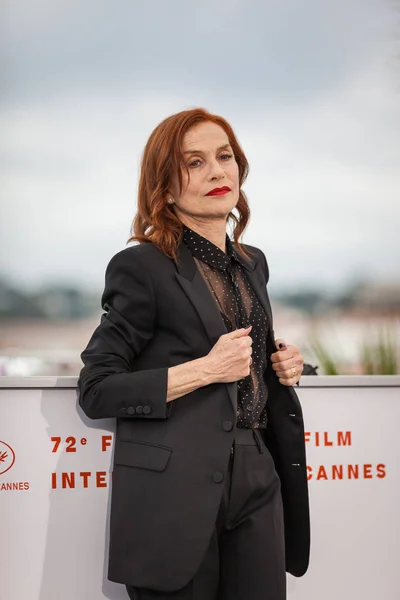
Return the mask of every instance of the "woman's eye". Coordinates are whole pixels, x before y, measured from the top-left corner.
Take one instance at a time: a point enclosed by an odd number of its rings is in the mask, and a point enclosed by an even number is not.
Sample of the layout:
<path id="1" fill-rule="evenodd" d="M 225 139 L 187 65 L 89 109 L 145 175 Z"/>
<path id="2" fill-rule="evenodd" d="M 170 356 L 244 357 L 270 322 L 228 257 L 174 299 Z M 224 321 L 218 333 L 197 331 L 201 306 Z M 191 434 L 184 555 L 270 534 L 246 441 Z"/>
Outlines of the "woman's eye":
<path id="1" fill-rule="evenodd" d="M 196 159 L 188 163 L 188 165 L 190 168 L 194 168 L 198 167 L 201 162 L 201 160 L 200 159 Z M 233 156 L 233 155 L 229 153 L 225 153 L 221 155 L 220 154 L 220 159 L 224 160 L 222 161 L 227 161 L 234 157 Z"/>
<path id="2" fill-rule="evenodd" d="M 188 164 L 189 167 L 194 167 L 198 166 L 197 162 L 198 163 L 201 161 L 198 159 L 195 160 L 189 163 Z"/>

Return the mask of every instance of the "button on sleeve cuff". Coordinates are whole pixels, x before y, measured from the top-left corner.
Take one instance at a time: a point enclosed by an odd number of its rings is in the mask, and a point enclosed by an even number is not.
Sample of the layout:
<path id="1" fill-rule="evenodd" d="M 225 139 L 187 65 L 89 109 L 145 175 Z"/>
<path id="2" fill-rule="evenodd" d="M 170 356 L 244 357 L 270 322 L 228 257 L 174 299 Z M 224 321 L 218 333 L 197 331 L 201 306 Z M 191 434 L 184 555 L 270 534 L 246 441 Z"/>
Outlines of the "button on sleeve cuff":
<path id="1" fill-rule="evenodd" d="M 167 400 L 168 367 L 161 368 L 142 370 L 134 372 L 114 374 L 105 378 L 95 386 L 95 391 L 90 399 L 85 398 L 85 412 L 91 418 L 114 418 L 112 417 L 139 419 L 166 419 L 169 415 Z"/>

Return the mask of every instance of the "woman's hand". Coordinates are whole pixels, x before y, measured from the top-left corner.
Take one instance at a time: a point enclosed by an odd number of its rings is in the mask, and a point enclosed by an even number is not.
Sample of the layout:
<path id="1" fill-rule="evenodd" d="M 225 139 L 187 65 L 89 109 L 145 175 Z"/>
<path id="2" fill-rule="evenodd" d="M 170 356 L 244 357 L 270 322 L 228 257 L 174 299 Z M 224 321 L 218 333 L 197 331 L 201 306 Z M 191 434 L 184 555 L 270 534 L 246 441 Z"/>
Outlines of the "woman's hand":
<path id="1" fill-rule="evenodd" d="M 252 348 L 252 340 L 250 336 L 251 327 L 221 335 L 209 353 L 203 357 L 168 368 L 167 402 L 188 394 L 200 387 L 215 383 L 227 383 L 236 381 L 247 376 L 250 371 Z"/>
<path id="2" fill-rule="evenodd" d="M 292 386 L 299 381 L 303 370 L 304 360 L 302 355 L 298 347 L 293 345 L 286 345 L 285 341 L 281 339 L 277 339 L 275 342 L 278 351 L 271 355 L 272 366 L 275 371 L 280 383 L 287 386 Z"/>
<path id="3" fill-rule="evenodd" d="M 226 334 L 221 335 L 218 340 L 209 353 L 205 358 L 206 364 L 206 374 L 210 378 L 210 382 L 217 383 L 227 383 L 239 380 L 249 375 L 250 371 L 252 348 L 252 339 L 250 336 L 251 326 L 245 329 L 238 329 Z"/>

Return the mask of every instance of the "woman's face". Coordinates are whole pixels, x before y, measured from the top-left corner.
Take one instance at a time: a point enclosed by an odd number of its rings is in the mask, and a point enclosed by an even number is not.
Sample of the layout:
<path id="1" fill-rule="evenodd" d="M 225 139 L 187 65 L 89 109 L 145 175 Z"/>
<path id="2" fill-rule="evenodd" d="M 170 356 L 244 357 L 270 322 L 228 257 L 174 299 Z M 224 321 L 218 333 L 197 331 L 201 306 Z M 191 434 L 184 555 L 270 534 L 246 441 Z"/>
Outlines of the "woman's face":
<path id="1" fill-rule="evenodd" d="M 174 201 L 175 211 L 182 221 L 189 225 L 191 220 L 225 219 L 237 204 L 239 197 L 239 169 L 226 133 L 220 126 L 210 122 L 204 122 L 190 130 L 184 135 L 182 152 L 189 171 L 189 178 L 184 168 L 182 172 L 182 189 L 180 193 L 178 181 L 174 181 L 171 187 L 170 196 Z M 211 192 L 217 188 L 228 187 L 230 190 L 220 195 Z"/>

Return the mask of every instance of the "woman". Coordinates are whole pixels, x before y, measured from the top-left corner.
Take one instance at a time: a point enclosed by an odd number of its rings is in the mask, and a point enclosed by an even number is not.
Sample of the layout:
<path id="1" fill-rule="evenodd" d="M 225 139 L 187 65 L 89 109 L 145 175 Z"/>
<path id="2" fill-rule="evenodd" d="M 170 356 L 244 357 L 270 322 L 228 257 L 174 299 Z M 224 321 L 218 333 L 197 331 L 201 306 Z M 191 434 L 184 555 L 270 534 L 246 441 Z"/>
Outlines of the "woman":
<path id="1" fill-rule="evenodd" d="M 175 114 L 158 125 L 149 138 L 143 155 L 133 239 L 140 243 L 125 249 L 112 258 L 107 268 L 102 304 L 105 312 L 82 357 L 84 364 L 79 381 L 80 405 L 89 418 L 117 418 L 110 523 L 109 579 L 126 585 L 130 599 L 219 600 L 283 600 L 286 596 L 286 570 L 298 577 L 307 571 L 309 551 L 309 521 L 303 421 L 300 405 L 292 386 L 300 380 L 304 360 L 296 347 L 274 339 L 271 310 L 266 290 L 268 267 L 262 250 L 238 243 L 249 218 L 249 207 L 241 187 L 248 172 L 248 163 L 230 125 L 225 120 L 200 108 Z M 228 220 L 234 223 L 234 242 L 225 234 Z"/>

